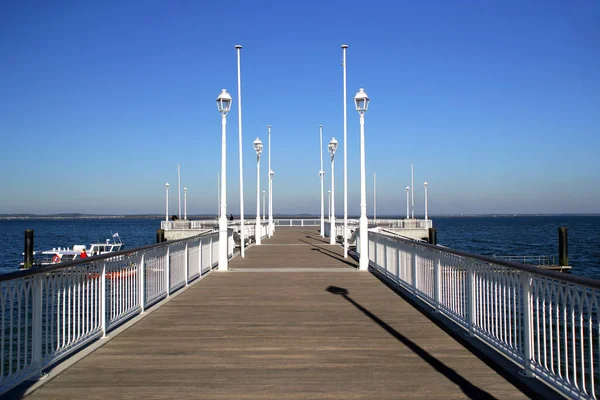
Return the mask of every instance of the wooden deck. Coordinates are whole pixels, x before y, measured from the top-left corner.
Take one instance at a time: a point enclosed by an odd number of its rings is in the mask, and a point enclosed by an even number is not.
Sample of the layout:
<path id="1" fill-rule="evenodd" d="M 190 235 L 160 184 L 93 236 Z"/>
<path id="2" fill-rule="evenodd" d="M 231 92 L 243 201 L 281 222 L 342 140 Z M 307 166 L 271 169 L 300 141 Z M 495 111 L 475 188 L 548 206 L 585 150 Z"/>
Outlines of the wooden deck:
<path id="1" fill-rule="evenodd" d="M 328 245 L 312 228 L 279 228 L 273 238 L 264 241 L 264 245 L 248 248 L 245 259 L 237 258 L 230 262 L 231 272 L 216 272 L 194 285 L 45 384 L 28 397 L 34 399 L 175 399 L 298 399 L 501 398 L 524 398 L 528 397 L 371 274 L 354 269 L 355 261 L 344 261 L 340 247 Z"/>

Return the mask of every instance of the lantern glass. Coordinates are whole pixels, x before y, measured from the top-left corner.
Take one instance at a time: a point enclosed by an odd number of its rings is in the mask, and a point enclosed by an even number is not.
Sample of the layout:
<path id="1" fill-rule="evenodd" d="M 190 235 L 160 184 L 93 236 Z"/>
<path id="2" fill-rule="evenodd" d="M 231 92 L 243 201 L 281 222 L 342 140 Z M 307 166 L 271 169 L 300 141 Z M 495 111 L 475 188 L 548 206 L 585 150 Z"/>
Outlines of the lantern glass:
<path id="1" fill-rule="evenodd" d="M 355 102 L 356 110 L 361 114 L 365 113 L 368 109 L 368 107 L 370 100 L 363 88 L 361 88 L 357 93 L 354 98 Z"/>
<path id="2" fill-rule="evenodd" d="M 329 153 L 333 156 L 335 153 L 337 149 L 338 143 L 336 139 L 334 138 L 333 137 L 328 146 Z"/>
<path id="3" fill-rule="evenodd" d="M 260 156 L 262 152 L 263 148 L 263 146 L 262 141 L 258 138 L 253 142 L 254 148 L 258 156 Z"/>
<path id="4" fill-rule="evenodd" d="M 226 89 L 222 89 L 222 91 L 219 95 L 216 101 L 217 101 L 217 106 L 218 110 L 221 114 L 225 116 L 229 112 L 231 107 L 232 99 L 228 92 L 227 93 Z"/>

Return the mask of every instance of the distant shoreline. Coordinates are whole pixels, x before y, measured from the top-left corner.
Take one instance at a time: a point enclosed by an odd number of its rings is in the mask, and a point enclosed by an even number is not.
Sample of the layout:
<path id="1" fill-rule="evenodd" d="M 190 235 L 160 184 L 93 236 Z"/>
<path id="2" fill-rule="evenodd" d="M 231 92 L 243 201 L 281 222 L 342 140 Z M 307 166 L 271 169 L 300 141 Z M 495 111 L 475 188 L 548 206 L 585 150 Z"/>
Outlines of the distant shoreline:
<path id="1" fill-rule="evenodd" d="M 111 215 L 77 214 L 53 214 L 49 215 L 23 214 L 0 214 L 0 220 L 74 220 L 97 219 L 149 219 L 164 220 L 164 215 L 152 214 Z M 562 214 L 449 214 L 429 215 L 430 219 L 441 217 L 446 218 L 478 218 L 485 217 L 489 218 L 522 217 L 599 217 L 600 213 L 566 213 Z M 321 217 L 319 215 L 311 214 L 280 214 L 272 216 L 273 218 L 298 219 L 316 219 Z M 213 220 L 217 218 L 216 215 L 189 215 L 188 220 Z M 380 215 L 377 219 L 404 219 L 403 215 Z M 254 215 L 248 214 L 245 218 L 255 218 Z M 358 219 L 360 216 L 349 216 L 350 219 Z M 239 219 L 239 216 L 234 215 L 234 219 Z M 416 216 L 418 220 L 424 216 Z M 367 217 L 372 220 L 372 215 Z"/>

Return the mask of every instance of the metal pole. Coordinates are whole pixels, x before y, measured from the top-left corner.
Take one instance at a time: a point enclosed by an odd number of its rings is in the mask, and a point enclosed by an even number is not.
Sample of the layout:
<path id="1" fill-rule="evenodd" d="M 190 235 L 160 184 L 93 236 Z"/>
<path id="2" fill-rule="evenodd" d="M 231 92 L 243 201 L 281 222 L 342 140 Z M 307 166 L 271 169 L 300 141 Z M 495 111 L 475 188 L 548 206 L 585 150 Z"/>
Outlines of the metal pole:
<path id="1" fill-rule="evenodd" d="M 240 180 L 240 225 L 241 229 L 240 234 L 240 254 L 243 259 L 245 256 L 245 248 L 244 217 L 244 203 L 243 174 L 242 151 L 242 111 L 241 88 L 241 66 L 240 68 L 241 45 L 236 45 L 237 52 L 238 94 L 238 120 L 239 142 L 239 158 Z"/>
<path id="2" fill-rule="evenodd" d="M 217 173 L 217 187 L 218 191 L 217 206 L 218 206 L 217 211 L 217 219 L 219 218 L 220 212 L 220 175 L 221 174 Z"/>
<path id="3" fill-rule="evenodd" d="M 268 125 L 268 159 L 269 181 L 269 197 L 268 201 L 269 205 L 269 211 L 268 232 L 268 236 L 271 237 L 273 232 L 272 231 L 272 192 L 271 159 L 271 125 Z"/>
<path id="4" fill-rule="evenodd" d="M 257 155 L 257 179 L 256 212 L 255 235 L 255 243 L 260 246 L 261 242 L 260 221 L 260 155 Z"/>
<path id="5" fill-rule="evenodd" d="M 262 214 L 262 222 L 263 224 L 266 220 L 265 218 L 266 208 L 266 192 L 267 191 L 263 190 L 263 197 Z"/>
<path id="6" fill-rule="evenodd" d="M 335 196 L 334 173 L 334 153 L 331 156 L 331 172 L 332 176 L 331 183 L 331 216 L 330 221 L 331 219 L 330 226 L 330 244 L 335 244 L 336 229 L 335 222 Z"/>
<path id="7" fill-rule="evenodd" d="M 188 188 L 184 187 L 184 220 L 187 220 L 187 189 Z"/>
<path id="8" fill-rule="evenodd" d="M 360 113 L 360 140 L 361 184 L 361 202 L 360 206 L 361 212 L 359 223 L 360 235 L 360 240 L 359 244 L 360 248 L 359 269 L 364 271 L 368 270 L 369 263 L 368 246 L 368 226 L 367 217 L 366 188 L 366 170 L 364 130 L 364 113 Z"/>
<path id="9" fill-rule="evenodd" d="M 343 134 L 344 150 L 344 226 L 343 230 L 344 246 L 344 258 L 348 258 L 348 243 L 346 239 L 348 220 L 348 199 L 347 186 L 348 188 L 347 177 L 347 91 L 346 68 L 346 53 L 347 45 L 343 45 L 341 46 L 343 53 L 343 60 L 342 64 L 343 68 L 343 109 L 344 119 L 343 124 L 344 130 Z"/>
<path id="10" fill-rule="evenodd" d="M 424 182 L 425 200 L 425 220 L 429 219 L 428 218 L 428 191 L 427 193 L 428 183 L 426 182 Z"/>
<path id="11" fill-rule="evenodd" d="M 411 164 L 411 211 L 412 217 L 414 220 L 414 166 L 412 162 Z"/>
<path id="12" fill-rule="evenodd" d="M 331 219 L 331 190 L 329 190 L 328 193 L 328 220 L 330 223 Z"/>
<path id="13" fill-rule="evenodd" d="M 374 171 L 374 194 L 373 192 L 374 198 L 374 221 L 376 221 L 376 214 L 377 216 L 376 209 L 376 174 Z"/>
<path id="14" fill-rule="evenodd" d="M 406 219 L 408 219 L 410 218 L 410 214 L 409 209 L 410 203 L 409 199 L 410 187 L 407 186 L 406 189 Z"/>
<path id="15" fill-rule="evenodd" d="M 221 198 L 220 209 L 219 228 L 218 267 L 219 271 L 227 271 L 228 267 L 227 246 L 226 247 L 227 239 L 227 229 L 226 206 L 226 115 L 222 115 L 222 138 L 221 183 Z"/>
<path id="16" fill-rule="evenodd" d="M 180 178 L 180 164 L 177 164 L 178 174 L 178 219 L 181 219 L 181 197 Z"/>
<path id="17" fill-rule="evenodd" d="M 324 230 L 324 181 L 323 160 L 322 137 L 323 126 L 321 124 L 320 127 L 320 170 L 319 172 L 321 188 L 321 227 L 320 229 L 321 237 L 325 237 Z"/>
<path id="18" fill-rule="evenodd" d="M 169 222 L 168 221 L 168 190 L 169 186 L 168 181 L 165 186 L 166 186 L 166 208 L 165 221 Z"/>

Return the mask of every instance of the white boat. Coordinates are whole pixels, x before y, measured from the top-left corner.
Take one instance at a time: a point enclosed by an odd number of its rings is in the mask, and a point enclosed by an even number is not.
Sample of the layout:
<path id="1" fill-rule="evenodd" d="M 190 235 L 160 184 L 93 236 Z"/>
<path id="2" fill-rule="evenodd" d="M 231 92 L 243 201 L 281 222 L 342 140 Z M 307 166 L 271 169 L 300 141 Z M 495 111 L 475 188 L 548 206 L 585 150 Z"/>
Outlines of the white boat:
<path id="1" fill-rule="evenodd" d="M 84 245 L 75 245 L 71 248 L 67 247 L 63 248 L 59 247 L 50 250 L 36 251 L 33 252 L 34 259 L 33 264 L 34 267 L 47 265 L 99 255 L 110 253 L 117 252 L 123 249 L 124 245 L 121 241 L 118 232 L 112 235 L 112 240 L 108 239 L 103 243 L 91 243 L 88 248 Z M 23 267 L 24 263 L 20 263 L 21 267 Z"/>

